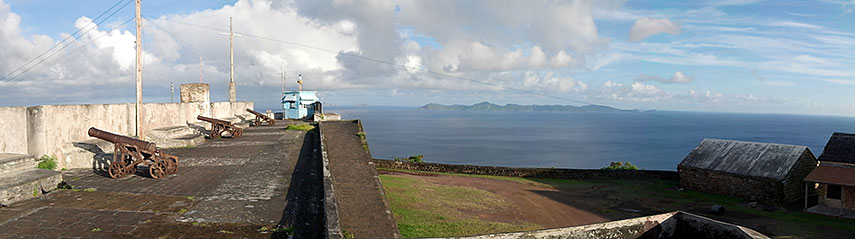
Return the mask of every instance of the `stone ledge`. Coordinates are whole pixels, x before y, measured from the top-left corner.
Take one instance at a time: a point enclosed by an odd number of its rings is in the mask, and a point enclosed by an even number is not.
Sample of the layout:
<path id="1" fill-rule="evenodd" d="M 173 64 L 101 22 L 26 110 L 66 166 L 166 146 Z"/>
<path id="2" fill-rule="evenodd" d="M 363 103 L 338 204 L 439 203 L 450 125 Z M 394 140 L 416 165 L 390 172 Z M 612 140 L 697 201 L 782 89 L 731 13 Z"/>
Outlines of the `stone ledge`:
<path id="1" fill-rule="evenodd" d="M 28 170 L 0 176 L 0 204 L 6 205 L 39 196 L 45 192 L 49 192 L 55 190 L 60 182 L 62 182 L 62 175 L 60 172 L 43 169 L 31 169 Z"/>
<path id="2" fill-rule="evenodd" d="M 0 175 L 4 175 L 17 172 L 31 169 L 36 168 L 37 164 L 36 159 L 29 155 L 20 154 L 0 153 Z"/>

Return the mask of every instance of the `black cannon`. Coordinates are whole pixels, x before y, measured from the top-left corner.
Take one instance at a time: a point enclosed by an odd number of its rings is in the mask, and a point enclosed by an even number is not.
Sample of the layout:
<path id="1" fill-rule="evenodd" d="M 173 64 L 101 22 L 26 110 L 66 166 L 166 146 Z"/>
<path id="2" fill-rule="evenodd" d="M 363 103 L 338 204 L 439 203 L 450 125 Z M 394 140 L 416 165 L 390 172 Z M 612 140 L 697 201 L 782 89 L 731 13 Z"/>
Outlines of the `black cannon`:
<path id="1" fill-rule="evenodd" d="M 254 125 L 261 125 L 263 122 L 267 122 L 268 125 L 275 125 L 275 120 L 266 115 L 251 109 L 246 109 L 246 111 L 255 115 L 256 117 L 254 121 Z"/>
<path id="2" fill-rule="evenodd" d="M 177 156 L 167 154 L 160 151 L 154 143 L 125 136 L 119 135 L 104 131 L 91 127 L 88 131 L 89 136 L 98 138 L 113 143 L 114 147 L 113 160 L 108 170 L 110 176 L 115 179 L 124 177 L 135 173 L 139 164 L 144 164 L 148 166 L 151 177 L 157 179 L 169 174 L 177 173 L 179 164 Z"/>
<path id="3" fill-rule="evenodd" d="M 218 119 L 201 116 L 197 116 L 197 119 L 208 122 L 212 124 L 210 134 L 210 138 L 219 138 L 223 136 L 223 133 L 228 132 L 231 136 L 231 138 L 236 138 L 241 136 L 244 130 L 240 128 L 230 122 Z"/>

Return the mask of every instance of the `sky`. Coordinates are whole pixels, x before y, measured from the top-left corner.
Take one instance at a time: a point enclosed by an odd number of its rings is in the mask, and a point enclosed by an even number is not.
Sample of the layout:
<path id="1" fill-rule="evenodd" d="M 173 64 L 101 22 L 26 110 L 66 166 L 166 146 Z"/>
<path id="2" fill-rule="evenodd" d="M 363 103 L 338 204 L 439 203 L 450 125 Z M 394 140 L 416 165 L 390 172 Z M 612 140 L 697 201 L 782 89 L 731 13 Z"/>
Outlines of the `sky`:
<path id="1" fill-rule="evenodd" d="M 597 104 L 629 109 L 839 115 L 855 117 L 855 0 L 789 1 L 737 0 L 709 1 L 494 1 L 388 1 L 316 0 L 311 1 L 227 0 L 142 0 L 143 40 L 144 102 L 177 102 L 179 84 L 202 82 L 211 84 L 211 100 L 224 102 L 228 97 L 228 18 L 233 17 L 235 36 L 235 76 L 238 100 L 254 101 L 257 108 L 277 108 L 283 85 L 281 71 L 286 71 L 285 89 L 296 89 L 296 75 L 303 74 L 304 89 L 317 90 L 326 105 L 358 105 L 419 106 L 427 103 L 470 104 L 486 101 L 495 103 L 580 105 Z M 26 106 L 49 104 L 133 103 L 135 97 L 134 4 L 128 0 L 53 1 L 43 0 L 0 0 L 0 106 Z"/>

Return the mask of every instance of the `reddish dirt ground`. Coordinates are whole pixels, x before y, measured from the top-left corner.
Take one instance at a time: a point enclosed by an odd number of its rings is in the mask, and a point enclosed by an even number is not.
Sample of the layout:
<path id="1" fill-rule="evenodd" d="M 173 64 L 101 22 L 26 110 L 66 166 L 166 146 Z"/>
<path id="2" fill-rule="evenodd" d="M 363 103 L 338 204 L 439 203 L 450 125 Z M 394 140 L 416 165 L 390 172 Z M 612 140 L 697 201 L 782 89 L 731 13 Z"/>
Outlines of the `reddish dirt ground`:
<path id="1" fill-rule="evenodd" d="M 381 174 L 387 174 L 442 185 L 472 187 L 500 195 L 513 204 L 514 208 L 496 213 L 478 215 L 482 220 L 515 223 L 525 222 L 538 224 L 546 228 L 555 228 L 590 224 L 608 221 L 610 220 L 591 212 L 581 204 L 578 206 L 556 201 L 542 195 L 543 192 L 559 193 L 559 190 L 549 187 L 510 181 L 480 178 L 410 172 L 390 171 L 380 171 Z"/>

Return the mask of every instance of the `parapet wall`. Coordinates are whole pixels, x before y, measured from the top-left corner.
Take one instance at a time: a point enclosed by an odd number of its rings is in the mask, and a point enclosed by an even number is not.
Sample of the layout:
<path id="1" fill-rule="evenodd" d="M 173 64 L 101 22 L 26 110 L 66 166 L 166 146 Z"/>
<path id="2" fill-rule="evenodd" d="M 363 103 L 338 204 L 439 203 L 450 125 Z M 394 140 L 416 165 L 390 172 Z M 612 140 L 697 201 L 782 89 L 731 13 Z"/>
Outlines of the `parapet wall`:
<path id="1" fill-rule="evenodd" d="M 27 107 L 0 107 L 0 153 L 4 153 L 27 154 Z"/>
<path id="2" fill-rule="evenodd" d="M 629 239 L 640 238 L 674 239 L 681 238 L 706 239 L 732 238 L 737 239 L 768 239 L 768 237 L 751 229 L 710 219 L 681 211 L 667 213 L 588 225 L 532 231 L 493 234 L 463 237 L 453 237 L 457 239 L 494 239 L 498 238 L 511 239 L 588 239 L 611 238 Z"/>
<path id="3" fill-rule="evenodd" d="M 91 139 L 87 134 L 88 127 L 95 127 L 108 131 L 131 136 L 135 135 L 135 109 L 134 104 L 82 104 L 80 105 L 44 105 L 28 107 L 0 107 L 0 152 L 26 154 L 38 157 L 42 155 L 54 155 L 60 159 L 64 158 L 62 147 L 71 143 L 83 141 Z M 196 115 L 211 116 L 221 118 L 229 118 L 238 115 L 247 115 L 245 109 L 254 107 L 253 102 L 217 102 L 208 104 L 201 102 L 192 102 L 188 103 L 151 103 L 143 104 L 141 112 L 143 134 L 157 128 L 186 125 L 188 123 L 198 122 Z M 66 167 L 65 160 L 59 160 L 59 168 Z"/>
<path id="4" fill-rule="evenodd" d="M 413 163 L 390 160 L 375 159 L 373 161 L 376 168 L 384 168 L 449 173 L 456 173 L 499 176 L 568 179 L 644 179 L 648 178 L 679 179 L 679 173 L 672 171 L 642 170 L 610 170 L 588 169 L 541 168 L 519 168 L 488 166 L 464 165 L 433 163 Z"/>

